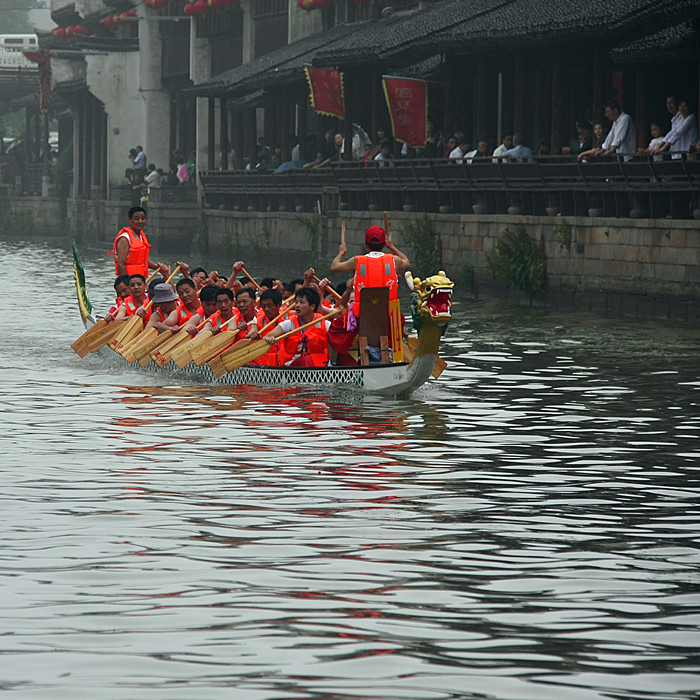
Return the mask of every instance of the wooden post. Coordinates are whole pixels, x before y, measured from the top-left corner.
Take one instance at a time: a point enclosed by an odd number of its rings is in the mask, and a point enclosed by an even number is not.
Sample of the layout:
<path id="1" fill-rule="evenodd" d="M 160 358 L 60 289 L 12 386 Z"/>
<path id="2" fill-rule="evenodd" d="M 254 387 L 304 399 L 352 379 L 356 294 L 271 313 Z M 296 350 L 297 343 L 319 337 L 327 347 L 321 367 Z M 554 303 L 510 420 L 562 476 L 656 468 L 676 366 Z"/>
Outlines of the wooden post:
<path id="1" fill-rule="evenodd" d="M 220 107 L 220 127 L 219 131 L 220 135 L 219 139 L 221 154 L 221 170 L 228 170 L 228 153 L 230 149 L 229 145 L 228 124 L 227 99 L 225 96 L 221 96 L 219 101 Z"/>
<path id="2" fill-rule="evenodd" d="M 637 147 L 641 147 L 646 146 L 648 139 L 648 130 L 649 126 L 647 116 L 647 106 L 646 83 L 645 77 L 646 71 L 642 70 L 638 64 L 635 68 L 635 120 L 637 141 L 636 143 Z"/>
<path id="3" fill-rule="evenodd" d="M 472 147 L 476 148 L 478 141 L 487 138 L 488 133 L 489 115 L 489 103 L 488 94 L 489 80 L 492 74 L 489 64 L 485 62 L 481 64 L 476 72 L 475 81 L 475 86 L 474 125 L 473 136 L 475 141 Z"/>
<path id="4" fill-rule="evenodd" d="M 591 68 L 592 82 L 592 119 L 594 123 L 603 121 L 604 113 L 603 111 L 605 83 L 604 70 L 604 58 L 602 48 L 598 43 L 594 45 Z"/>
<path id="5" fill-rule="evenodd" d="M 351 161 L 353 157 L 352 154 L 353 127 L 353 119 L 354 113 L 352 109 L 353 101 L 353 93 L 351 77 L 346 70 L 344 79 L 345 91 L 345 112 L 344 129 L 345 147 L 342 157 L 344 161 Z"/>
<path id="6" fill-rule="evenodd" d="M 453 71 L 452 59 L 447 56 L 444 65 L 444 99 L 443 132 L 446 138 L 453 134 L 455 130 L 454 105 L 454 96 L 453 92 L 454 88 Z"/>
<path id="7" fill-rule="evenodd" d="M 563 78 L 564 72 L 564 57 L 560 49 L 553 51 L 552 60 L 551 118 L 550 131 L 550 152 L 553 156 L 560 154 L 563 141 L 565 96 L 564 93 L 564 82 Z"/>
<path id="8" fill-rule="evenodd" d="M 207 138 L 208 144 L 207 169 L 211 171 L 215 169 L 215 97 L 211 96 L 208 99 L 208 131 Z"/>
<path id="9" fill-rule="evenodd" d="M 513 111 L 513 132 L 523 133 L 525 130 L 525 117 L 527 109 L 526 102 L 528 94 L 527 87 L 528 78 L 526 77 L 525 62 L 525 55 L 517 53 L 514 56 L 514 88 Z"/>
<path id="10" fill-rule="evenodd" d="M 298 115 L 297 134 L 299 146 L 299 154 L 300 158 L 304 158 L 306 152 L 308 136 L 307 131 L 308 87 L 305 83 L 298 94 Z M 318 121 L 322 124 L 322 119 Z"/>
<path id="11" fill-rule="evenodd" d="M 280 97 L 278 99 L 278 105 L 279 117 L 277 121 L 277 128 L 280 138 L 271 144 L 273 155 L 275 144 L 279 145 L 281 149 L 281 162 L 285 162 L 289 157 L 290 150 L 289 137 L 290 126 L 289 123 L 289 103 L 287 91 L 282 88 Z"/>

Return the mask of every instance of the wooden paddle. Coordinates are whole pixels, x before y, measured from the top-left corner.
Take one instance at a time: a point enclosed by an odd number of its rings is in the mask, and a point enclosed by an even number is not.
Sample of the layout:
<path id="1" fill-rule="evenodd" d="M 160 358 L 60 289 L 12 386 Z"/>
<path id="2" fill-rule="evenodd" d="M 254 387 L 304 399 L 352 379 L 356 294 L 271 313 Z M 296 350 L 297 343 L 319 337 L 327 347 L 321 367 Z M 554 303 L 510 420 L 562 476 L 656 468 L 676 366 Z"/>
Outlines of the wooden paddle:
<path id="1" fill-rule="evenodd" d="M 412 362 L 414 358 L 416 348 L 418 343 L 418 339 L 414 337 L 408 337 L 404 351 L 405 361 Z M 447 362 L 438 355 L 435 364 L 431 374 L 437 380 L 447 366 Z"/>
<path id="2" fill-rule="evenodd" d="M 189 340 L 172 351 L 171 358 L 180 369 L 184 368 L 191 361 L 190 350 L 195 347 L 198 343 L 202 343 L 213 335 L 212 331 L 203 330 Z"/>
<path id="3" fill-rule="evenodd" d="M 106 328 L 96 333 L 87 339 L 88 350 L 92 353 L 97 352 L 100 348 L 112 341 L 115 336 L 123 327 L 125 323 L 124 321 L 115 321 L 107 326 Z"/>
<path id="4" fill-rule="evenodd" d="M 342 297 L 330 284 L 326 289 L 326 291 L 327 291 L 339 301 L 343 298 Z M 320 285 L 321 281 L 316 275 L 314 275 L 313 279 L 318 283 L 319 283 Z"/>
<path id="5" fill-rule="evenodd" d="M 347 221 L 343 220 L 341 226 L 341 244 L 345 245 L 346 241 L 346 222 Z"/>
<path id="6" fill-rule="evenodd" d="M 235 337 L 241 332 L 225 330 L 190 350 L 190 356 L 195 365 L 199 366 L 211 360 L 234 344 Z M 235 342 L 235 348 L 243 347 L 251 343 L 251 339 L 244 338 Z M 277 317 L 276 322 L 287 313 L 287 308 Z M 283 306 L 287 305 L 291 303 L 288 298 Z M 270 324 L 267 324 L 263 329 L 269 330 Z M 222 325 L 223 328 L 228 322 Z"/>
<path id="7" fill-rule="evenodd" d="M 82 358 L 90 352 L 87 339 L 93 336 L 103 330 L 106 330 L 108 323 L 104 318 L 100 319 L 83 333 L 70 347 Z M 153 274 L 148 278 L 147 282 L 151 280 L 158 272 L 156 269 Z"/>
<path id="8" fill-rule="evenodd" d="M 232 354 L 224 362 L 227 371 L 230 372 L 264 355 L 270 349 L 270 344 L 263 340 L 259 340 L 254 342 L 249 346 L 241 351 Z M 319 319 L 315 319 L 303 325 L 277 337 L 277 342 L 281 341 L 314 325 L 334 318 L 345 311 L 342 307 Z"/>
<path id="9" fill-rule="evenodd" d="M 135 314 L 125 322 L 125 326 L 117 336 L 111 341 L 110 345 L 117 353 L 125 347 L 143 330 L 144 320 L 139 315 Z M 175 269 L 168 278 L 165 283 L 170 283 L 180 270 L 180 265 L 177 265 Z M 150 310 L 154 300 L 150 300 L 145 308 L 146 311 Z"/>
<path id="10" fill-rule="evenodd" d="M 146 343 L 136 350 L 134 352 L 135 359 L 142 368 L 152 361 L 151 354 L 166 343 L 171 340 L 174 334 L 172 330 L 167 329 L 151 341 Z"/>
<path id="11" fill-rule="evenodd" d="M 384 220 L 384 225 L 385 233 L 388 237 L 389 233 L 388 214 L 385 210 L 384 210 L 383 216 Z"/>
<path id="12" fill-rule="evenodd" d="M 171 360 L 173 353 L 183 345 L 193 340 L 196 337 L 185 331 L 181 330 L 171 336 L 167 342 L 154 349 L 150 356 L 160 368 L 164 366 Z M 202 329 L 206 323 L 207 319 L 204 319 L 196 328 L 198 331 Z"/>
<path id="13" fill-rule="evenodd" d="M 260 290 L 260 286 L 255 280 L 245 269 L 246 268 L 242 268 L 242 271 L 251 282 L 256 288 L 256 289 Z"/>
<path id="14" fill-rule="evenodd" d="M 197 344 L 189 351 L 190 359 L 199 367 L 214 355 L 223 350 L 233 343 L 233 339 L 241 332 L 237 329 L 234 331 L 228 331 L 228 324 L 235 319 L 235 315 L 232 315 L 229 319 L 223 322 L 220 327 L 220 332 L 209 337 Z"/>
<path id="15" fill-rule="evenodd" d="M 71 348 L 82 358 L 89 353 L 89 349 L 87 342 L 88 338 L 89 338 L 107 327 L 107 321 L 100 319 L 71 344 Z"/>
<path id="16" fill-rule="evenodd" d="M 229 350 L 209 360 L 209 366 L 217 378 L 226 373 L 226 368 L 223 357 L 234 352 L 238 353 L 253 343 L 252 339 L 246 338 L 238 342 Z M 263 335 L 274 327 L 286 314 L 288 310 L 285 309 L 277 316 L 266 324 L 263 328 L 259 330 L 259 334 Z"/>
<path id="17" fill-rule="evenodd" d="M 124 347 L 120 353 L 129 363 L 133 363 L 136 359 L 135 354 L 135 350 L 140 349 L 145 344 L 150 342 L 158 337 L 158 330 L 154 327 L 145 330 L 133 339 L 131 343 L 128 346 Z"/>

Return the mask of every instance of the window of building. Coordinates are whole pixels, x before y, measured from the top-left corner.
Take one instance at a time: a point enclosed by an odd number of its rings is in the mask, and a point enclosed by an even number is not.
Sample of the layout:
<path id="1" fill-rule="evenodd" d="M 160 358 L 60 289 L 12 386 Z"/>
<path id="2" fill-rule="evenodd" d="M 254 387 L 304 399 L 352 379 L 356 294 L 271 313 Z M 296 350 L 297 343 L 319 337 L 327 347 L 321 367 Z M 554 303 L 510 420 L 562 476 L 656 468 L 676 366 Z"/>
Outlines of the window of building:
<path id="1" fill-rule="evenodd" d="M 253 5 L 255 56 L 258 57 L 288 44 L 288 5 L 287 0 L 257 0 Z"/>

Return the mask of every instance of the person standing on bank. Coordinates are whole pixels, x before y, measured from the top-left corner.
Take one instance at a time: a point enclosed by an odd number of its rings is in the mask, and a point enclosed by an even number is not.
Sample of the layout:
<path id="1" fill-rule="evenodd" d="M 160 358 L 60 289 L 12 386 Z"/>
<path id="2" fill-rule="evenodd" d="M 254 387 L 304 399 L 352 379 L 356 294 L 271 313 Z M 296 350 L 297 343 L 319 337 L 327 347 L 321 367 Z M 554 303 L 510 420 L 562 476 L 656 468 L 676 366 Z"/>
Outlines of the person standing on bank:
<path id="1" fill-rule="evenodd" d="M 159 269 L 164 278 L 168 276 L 168 267 L 161 263 L 155 263 L 149 260 L 150 244 L 143 229 L 146 223 L 146 212 L 143 207 L 137 206 L 131 208 L 128 213 L 129 226 L 122 228 L 115 239 L 113 247 L 107 254 L 113 253 L 115 264 L 115 276 L 139 274 L 146 278 L 149 274 L 149 269 Z"/>

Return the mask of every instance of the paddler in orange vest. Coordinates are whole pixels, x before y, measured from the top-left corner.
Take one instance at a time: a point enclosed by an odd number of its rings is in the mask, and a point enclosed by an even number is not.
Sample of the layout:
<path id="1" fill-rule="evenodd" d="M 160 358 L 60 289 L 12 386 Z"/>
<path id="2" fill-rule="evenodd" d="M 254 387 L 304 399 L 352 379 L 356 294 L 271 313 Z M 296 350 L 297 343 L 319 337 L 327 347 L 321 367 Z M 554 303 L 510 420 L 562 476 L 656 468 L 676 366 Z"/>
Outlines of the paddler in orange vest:
<path id="1" fill-rule="evenodd" d="M 267 288 L 260 295 L 259 302 L 260 307 L 264 314 L 264 318 L 261 318 L 262 328 L 269 322 L 273 321 L 280 313 L 280 308 L 282 304 L 282 295 L 277 289 Z M 251 364 L 266 366 L 276 366 L 278 363 L 278 354 L 276 346 L 271 346 L 269 350 L 262 356 L 256 360 L 252 361 Z M 250 331 L 248 335 L 254 340 L 264 337 L 260 334 L 259 329 L 255 328 Z M 270 329 L 264 334 L 266 335 L 274 329 Z"/>
<path id="2" fill-rule="evenodd" d="M 284 320 L 262 339 L 272 345 L 277 344 L 277 337 L 314 320 L 319 321 L 314 325 L 279 342 L 278 349 L 278 364 L 292 367 L 327 366 L 329 360 L 328 337 L 328 330 L 330 326 L 330 320 L 325 320 L 325 315 L 316 312 L 320 305 L 320 296 L 315 289 L 308 287 L 302 287 L 296 292 L 295 305 L 296 315 L 289 320 Z"/>
<path id="3" fill-rule="evenodd" d="M 182 329 L 192 318 L 195 325 L 205 318 L 204 312 L 195 288 L 195 283 L 192 279 L 183 278 L 174 286 L 180 299 L 176 302 L 176 306 L 162 323 L 159 328 L 160 333 L 168 329 L 174 332 Z"/>
<path id="4" fill-rule="evenodd" d="M 161 263 L 157 264 L 149 260 L 150 244 L 143 229 L 146 223 L 146 212 L 143 207 L 137 206 L 131 208 L 128 213 L 129 226 L 122 228 L 115 239 L 113 249 L 109 252 L 114 254 L 115 272 L 116 276 L 123 275 L 141 274 L 146 278 L 149 274 L 149 269 L 159 269 L 165 278 L 169 274 L 167 266 Z"/>
<path id="5" fill-rule="evenodd" d="M 150 311 L 146 312 L 142 309 L 148 300 L 146 281 L 143 275 L 137 273 L 129 276 L 129 287 L 131 294 L 123 299 L 123 303 L 119 308 L 116 316 L 116 320 L 120 321 L 141 311 L 140 315 L 147 321 L 150 316 Z"/>
<path id="6" fill-rule="evenodd" d="M 179 297 L 170 283 L 160 283 L 155 286 L 153 297 L 153 309 L 147 322 L 144 329 L 155 328 L 160 332 L 166 331 L 167 327 L 163 325 L 172 312 L 176 310 Z"/>

